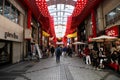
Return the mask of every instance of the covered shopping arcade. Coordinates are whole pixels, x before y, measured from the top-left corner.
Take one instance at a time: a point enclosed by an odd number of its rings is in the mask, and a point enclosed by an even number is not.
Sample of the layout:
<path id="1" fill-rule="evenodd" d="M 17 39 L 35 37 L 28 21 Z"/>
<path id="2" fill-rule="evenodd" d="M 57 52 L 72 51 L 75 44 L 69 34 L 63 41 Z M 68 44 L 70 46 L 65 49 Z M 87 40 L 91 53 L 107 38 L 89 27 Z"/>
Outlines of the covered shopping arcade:
<path id="1" fill-rule="evenodd" d="M 120 70 L 120 0 L 0 0 L 0 58 L 0 80 L 119 80 L 120 78 L 120 74 L 119 76 Z M 57 60 L 58 58 L 57 54 L 60 53 L 58 62 Z M 61 51 L 57 52 L 58 48 Z M 103 36 L 101 36 L 104 35 L 104 39 Z"/>

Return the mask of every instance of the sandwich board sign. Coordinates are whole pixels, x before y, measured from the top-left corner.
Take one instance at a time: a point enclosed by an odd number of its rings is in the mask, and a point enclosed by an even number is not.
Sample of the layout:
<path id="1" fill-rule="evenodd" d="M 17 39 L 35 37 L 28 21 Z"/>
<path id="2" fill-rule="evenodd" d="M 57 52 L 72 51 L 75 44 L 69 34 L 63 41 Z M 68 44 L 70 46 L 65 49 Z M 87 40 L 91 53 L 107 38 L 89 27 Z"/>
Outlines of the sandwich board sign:
<path id="1" fill-rule="evenodd" d="M 38 53 L 39 58 L 42 58 L 41 52 L 37 43 L 36 45 L 35 43 L 36 49 Z"/>

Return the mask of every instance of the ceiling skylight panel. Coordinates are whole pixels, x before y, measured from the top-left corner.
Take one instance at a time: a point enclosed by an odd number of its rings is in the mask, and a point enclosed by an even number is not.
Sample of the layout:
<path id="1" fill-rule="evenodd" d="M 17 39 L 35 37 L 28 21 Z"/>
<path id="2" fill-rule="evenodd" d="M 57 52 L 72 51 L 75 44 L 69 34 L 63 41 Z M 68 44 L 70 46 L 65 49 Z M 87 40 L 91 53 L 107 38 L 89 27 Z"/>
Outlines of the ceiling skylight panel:
<path id="1" fill-rule="evenodd" d="M 59 23 L 55 21 L 54 24 L 55 25 L 57 25 Z"/>
<path id="2" fill-rule="evenodd" d="M 54 17 L 57 18 L 62 16 L 55 15 Z"/>
<path id="3" fill-rule="evenodd" d="M 78 0 L 74 0 L 72 1 L 76 1 Z"/>
<path id="4" fill-rule="evenodd" d="M 57 18 L 54 18 L 54 21 L 57 21 Z"/>
<path id="5" fill-rule="evenodd" d="M 61 4 L 54 4 L 56 5 L 51 5 L 48 7 L 49 13 L 50 11 L 51 16 L 53 16 L 54 21 L 54 25 L 56 36 L 57 37 L 63 37 L 65 33 L 67 21 L 67 18 L 70 14 L 71 16 L 74 8 L 75 7 L 71 5 Z M 55 1 L 56 3 L 56 0 Z M 69 1 L 70 0 L 68 0 L 68 1 Z M 63 25 L 64 25 L 64 26 L 63 27 Z"/>
<path id="6" fill-rule="evenodd" d="M 63 19 L 67 21 L 67 17 L 63 17 L 65 18 Z"/>
<path id="7" fill-rule="evenodd" d="M 56 5 L 52 5 L 47 7 L 49 8 L 47 9 L 51 9 L 56 8 Z"/>
<path id="8" fill-rule="evenodd" d="M 53 13 L 57 11 L 54 9 L 49 10 L 50 13 Z"/>
<path id="9" fill-rule="evenodd" d="M 67 16 L 65 19 L 65 16 L 63 20 L 67 21 Z"/>
<path id="10" fill-rule="evenodd" d="M 60 21 L 60 24 L 62 24 L 62 21 Z"/>
<path id="11" fill-rule="evenodd" d="M 73 11 L 71 10 L 65 9 L 64 11 L 68 13 L 71 13 Z"/>
<path id="12" fill-rule="evenodd" d="M 61 12 L 61 16 L 63 16 L 63 12 Z"/>
<path id="13" fill-rule="evenodd" d="M 64 15 L 68 16 L 72 14 L 70 13 L 64 13 Z"/>
<path id="14" fill-rule="evenodd" d="M 56 5 L 50 5 L 52 6 L 48 6 L 48 9 L 50 13 L 55 11 L 56 9 Z"/>
<path id="15" fill-rule="evenodd" d="M 60 20 L 59 22 L 58 20 L 58 24 L 61 24 Z"/>
<path id="16" fill-rule="evenodd" d="M 61 4 L 61 10 L 64 10 L 64 4 Z"/>
<path id="17" fill-rule="evenodd" d="M 59 4 L 57 4 L 57 10 L 61 10 L 61 5 Z"/>
<path id="18" fill-rule="evenodd" d="M 65 8 L 72 9 L 74 9 L 74 6 L 70 5 L 66 5 Z"/>
<path id="19" fill-rule="evenodd" d="M 62 18 L 58 17 L 58 21 L 62 20 L 60 19 Z"/>
<path id="20" fill-rule="evenodd" d="M 50 0 L 45 0 L 47 2 Z"/>
<path id="21" fill-rule="evenodd" d="M 59 13 L 61 12 L 56 13 L 58 14 L 58 16 L 62 15 Z"/>
<path id="22" fill-rule="evenodd" d="M 56 13 L 51 13 L 52 16 L 56 16 Z"/>
<path id="23" fill-rule="evenodd" d="M 67 25 L 66 24 L 66 22 L 62 22 L 63 25 Z M 66 27 L 67 26 L 65 26 L 65 27 Z"/>
<path id="24" fill-rule="evenodd" d="M 61 22 L 62 20 L 61 16 L 60 18 L 59 18 Z"/>

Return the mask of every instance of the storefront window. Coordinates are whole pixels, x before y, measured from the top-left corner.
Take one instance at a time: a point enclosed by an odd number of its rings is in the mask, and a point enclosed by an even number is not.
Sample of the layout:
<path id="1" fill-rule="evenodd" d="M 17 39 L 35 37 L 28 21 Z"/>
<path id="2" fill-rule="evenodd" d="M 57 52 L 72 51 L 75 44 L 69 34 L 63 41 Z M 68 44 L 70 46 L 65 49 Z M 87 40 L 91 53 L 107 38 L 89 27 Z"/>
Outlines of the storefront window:
<path id="1" fill-rule="evenodd" d="M 105 16 L 106 18 L 106 26 L 113 24 L 119 20 L 120 20 L 120 16 L 119 18 L 120 14 L 120 5 L 118 6 L 110 12 Z"/>
<path id="2" fill-rule="evenodd" d="M 0 14 L 3 14 L 3 0 L 0 0 Z"/>

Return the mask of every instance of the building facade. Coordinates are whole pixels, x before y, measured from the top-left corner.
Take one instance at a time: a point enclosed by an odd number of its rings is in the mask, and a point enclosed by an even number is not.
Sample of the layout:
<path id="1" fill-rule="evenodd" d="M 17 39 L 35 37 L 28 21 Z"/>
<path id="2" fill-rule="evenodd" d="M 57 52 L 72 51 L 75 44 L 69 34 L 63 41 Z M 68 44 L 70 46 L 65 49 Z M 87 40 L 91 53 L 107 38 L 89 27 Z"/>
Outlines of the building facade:
<path id="1" fill-rule="evenodd" d="M 87 18 L 85 20 L 85 26 L 86 34 L 86 38 L 89 38 L 85 40 L 88 40 L 88 42 L 92 42 L 91 39 L 91 38 L 96 37 L 102 35 L 107 35 L 117 37 L 119 38 L 120 36 L 119 32 L 120 28 L 119 29 L 120 23 L 120 4 L 119 0 L 113 0 L 115 1 L 111 0 L 103 0 L 99 5 L 93 8 L 94 13 L 94 17 L 92 12 L 91 10 L 91 14 L 87 16 Z M 109 47 L 110 49 L 112 45 L 113 44 L 114 44 L 116 43 L 114 42 L 113 41 L 111 45 L 111 43 L 107 42 L 109 43 L 107 44 Z M 96 33 L 94 32 L 95 30 L 96 32 Z M 99 44 L 98 46 L 100 46 Z"/>
<path id="2" fill-rule="evenodd" d="M 25 22 L 24 24 L 25 16 L 25 11 L 18 3 L 13 0 L 0 0 L 0 50 L 1 48 L 0 53 L 0 64 L 7 63 L 14 63 L 18 62 L 22 60 L 23 52 L 24 54 L 23 49 L 23 38 L 24 26 Z"/>

